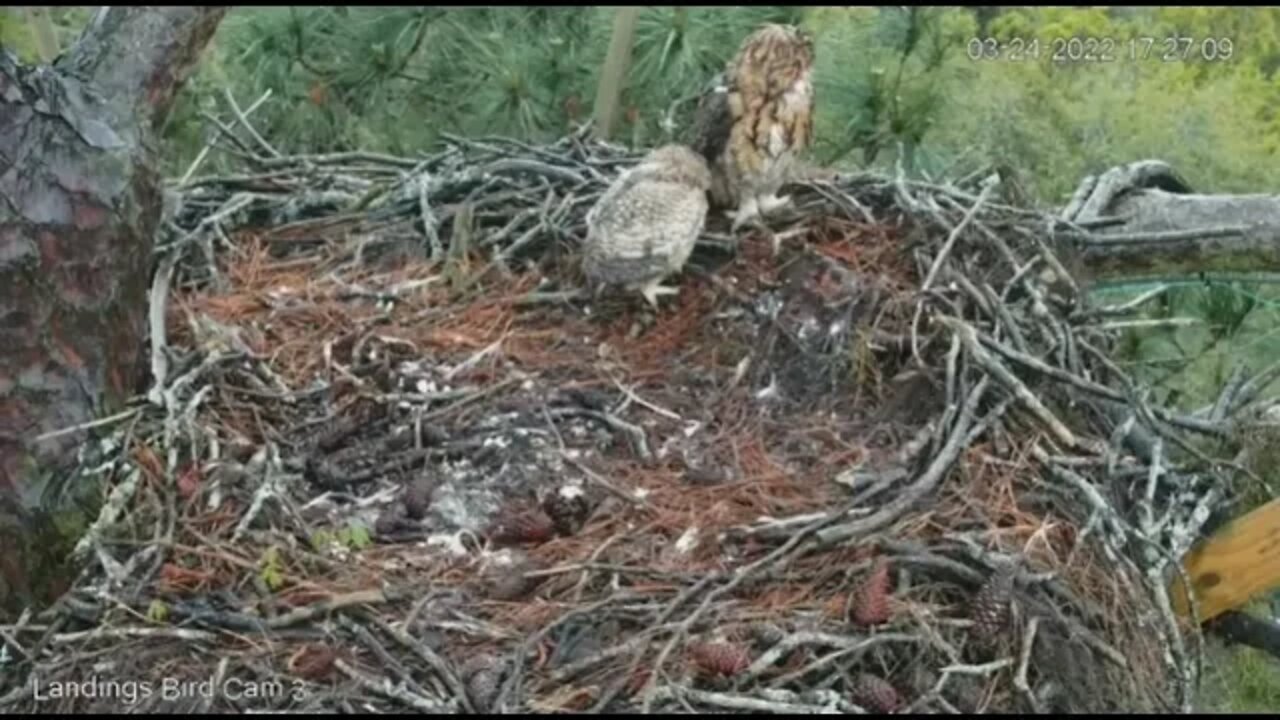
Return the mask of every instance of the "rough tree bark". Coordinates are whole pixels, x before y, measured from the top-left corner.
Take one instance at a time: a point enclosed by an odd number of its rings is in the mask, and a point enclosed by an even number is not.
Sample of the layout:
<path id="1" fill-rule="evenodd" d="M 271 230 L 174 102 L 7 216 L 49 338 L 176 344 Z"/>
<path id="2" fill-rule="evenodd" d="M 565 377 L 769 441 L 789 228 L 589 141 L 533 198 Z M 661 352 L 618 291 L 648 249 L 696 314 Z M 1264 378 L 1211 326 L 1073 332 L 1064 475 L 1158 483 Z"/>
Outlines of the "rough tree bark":
<path id="1" fill-rule="evenodd" d="M 1115 280 L 1149 279 L 1242 274 L 1280 273 L 1280 195 L 1197 194 L 1169 165 L 1157 160 L 1148 160 L 1114 168 L 1099 176 L 1085 178 L 1062 214 L 1065 219 L 1094 227 L 1090 237 L 1077 241 L 1072 251 L 1074 271 L 1086 285 Z"/>
<path id="2" fill-rule="evenodd" d="M 84 430 L 42 439 L 49 433 L 83 424 L 134 395 L 143 374 L 144 329 L 153 239 L 161 209 L 160 179 L 155 170 L 153 132 L 168 114 L 174 98 L 227 11 L 227 7 L 101 7 L 75 45 L 52 66 L 24 67 L 8 52 L 0 51 L 0 614 L 11 614 L 30 604 L 48 602 L 70 579 L 62 554 L 74 538 L 65 538 L 68 508 L 55 505 L 48 490 L 66 470 L 86 436 Z"/>

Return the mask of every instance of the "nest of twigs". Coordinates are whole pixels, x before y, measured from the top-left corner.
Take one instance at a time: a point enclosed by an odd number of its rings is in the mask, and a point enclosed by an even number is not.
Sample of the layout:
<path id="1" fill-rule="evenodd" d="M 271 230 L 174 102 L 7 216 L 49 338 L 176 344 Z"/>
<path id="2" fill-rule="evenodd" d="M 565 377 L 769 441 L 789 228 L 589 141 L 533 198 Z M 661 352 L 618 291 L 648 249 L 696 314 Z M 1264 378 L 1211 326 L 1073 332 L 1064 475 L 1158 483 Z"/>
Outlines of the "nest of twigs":
<path id="1" fill-rule="evenodd" d="M 993 185 L 932 185 L 867 175 L 793 188 L 794 212 L 733 238 L 714 220 L 673 301 L 652 314 L 638 297 L 580 295 L 574 259 L 586 212 L 610 179 L 636 157 L 577 135 L 541 148 L 501 139 L 451 140 L 441 153 L 412 159 L 363 154 L 287 157 L 225 125 L 222 136 L 245 161 L 243 174 L 175 181 L 152 296 L 152 390 L 124 413 L 97 425 L 80 470 L 108 487 L 102 515 L 79 547 L 86 570 L 58 607 L 5 629 L 4 711 L 766 711 L 1144 712 L 1188 708 L 1197 677 L 1198 640 L 1172 614 L 1166 590 L 1175 563 L 1224 493 L 1199 445 L 1230 412 L 1188 417 L 1148 404 L 1107 354 L 1113 334 L 1098 319 L 1124 310 L 1083 308 L 1052 254 L 1053 237 L 1089 231 L 1000 201 Z"/>

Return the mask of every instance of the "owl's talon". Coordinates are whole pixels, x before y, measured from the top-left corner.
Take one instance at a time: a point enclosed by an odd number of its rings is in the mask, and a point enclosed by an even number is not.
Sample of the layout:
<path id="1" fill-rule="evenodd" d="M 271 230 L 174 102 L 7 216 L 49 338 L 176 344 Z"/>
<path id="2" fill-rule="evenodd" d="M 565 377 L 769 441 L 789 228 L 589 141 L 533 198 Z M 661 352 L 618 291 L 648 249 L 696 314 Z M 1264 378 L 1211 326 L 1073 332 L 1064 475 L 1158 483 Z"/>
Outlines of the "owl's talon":
<path id="1" fill-rule="evenodd" d="M 676 295 L 680 292 L 678 288 L 655 284 L 644 287 L 641 291 L 641 293 L 647 302 L 656 309 L 658 306 L 658 297 L 666 295 Z"/>
<path id="2" fill-rule="evenodd" d="M 790 196 L 781 196 L 769 195 L 759 199 L 759 205 L 761 214 L 768 214 L 792 204 Z"/>
<path id="3" fill-rule="evenodd" d="M 760 205 L 753 199 L 744 201 L 740 206 L 736 212 L 732 211 L 726 214 L 734 220 L 731 226 L 731 232 L 735 232 L 744 225 L 757 219 L 760 215 Z"/>

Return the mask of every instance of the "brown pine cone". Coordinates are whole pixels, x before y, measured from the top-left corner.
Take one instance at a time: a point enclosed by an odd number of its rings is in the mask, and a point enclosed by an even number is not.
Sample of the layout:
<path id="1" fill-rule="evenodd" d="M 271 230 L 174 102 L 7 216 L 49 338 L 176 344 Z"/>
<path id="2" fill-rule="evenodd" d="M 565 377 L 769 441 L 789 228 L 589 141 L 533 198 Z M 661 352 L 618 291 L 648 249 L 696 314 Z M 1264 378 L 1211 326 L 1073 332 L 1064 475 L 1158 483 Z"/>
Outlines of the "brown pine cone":
<path id="1" fill-rule="evenodd" d="M 490 527 L 489 535 L 492 542 L 496 545 L 529 544 L 538 544 L 551 539 L 555 529 L 552 520 L 538 507 L 519 507 L 510 509 L 502 514 Z"/>
<path id="2" fill-rule="evenodd" d="M 292 674 L 305 679 L 315 681 L 320 680 L 328 676 L 334 667 L 336 655 L 332 649 L 324 645 L 318 644 L 306 644 L 293 653 L 288 660 L 287 667 Z"/>
<path id="3" fill-rule="evenodd" d="M 886 681 L 873 675 L 862 673 L 856 678 L 853 685 L 853 695 L 856 703 L 871 711 L 879 713 L 893 713 L 901 706 L 902 700 L 895 688 Z"/>
<path id="4" fill-rule="evenodd" d="M 734 676 L 746 670 L 751 665 L 751 657 L 745 648 L 739 645 L 725 642 L 708 642 L 693 645 L 690 649 L 690 656 L 698 670 L 707 675 L 716 676 Z"/>
<path id="5" fill-rule="evenodd" d="M 851 619 L 856 623 L 863 626 L 872 626 L 886 623 L 892 617 L 889 601 L 891 589 L 890 569 L 887 561 L 882 560 L 872 569 L 871 573 L 855 593 L 851 610 Z"/>
<path id="6" fill-rule="evenodd" d="M 999 636 L 1006 630 L 1010 615 L 1014 578 L 1014 570 L 1012 566 L 1001 566 L 995 573 L 979 590 L 972 601 L 971 618 L 974 623 L 971 630 L 974 638 L 985 644 Z"/>
<path id="7" fill-rule="evenodd" d="M 492 704 L 501 688 L 502 674 L 502 666 L 495 662 L 494 658 L 486 655 L 482 655 L 471 658 L 459 668 L 459 674 L 466 686 L 467 692 L 476 711 L 482 713 L 489 713 Z"/>
<path id="8" fill-rule="evenodd" d="M 542 578 L 528 576 L 529 572 L 538 569 L 538 565 L 519 550 L 505 550 L 507 557 L 496 556 L 488 563 L 482 572 L 482 578 L 485 595 L 491 599 L 501 601 L 512 601 L 523 597 L 536 588 Z"/>
<path id="9" fill-rule="evenodd" d="M 585 492 L 581 484 L 567 483 L 560 486 L 557 491 L 548 495 L 543 501 L 542 508 L 552 521 L 555 529 L 561 535 L 572 535 L 579 531 L 587 519 L 590 508 Z"/>
<path id="10" fill-rule="evenodd" d="M 648 669 L 643 667 L 638 667 L 627 680 L 624 686 L 624 692 L 630 696 L 634 696 L 643 690 L 646 686 L 652 672 Z"/>

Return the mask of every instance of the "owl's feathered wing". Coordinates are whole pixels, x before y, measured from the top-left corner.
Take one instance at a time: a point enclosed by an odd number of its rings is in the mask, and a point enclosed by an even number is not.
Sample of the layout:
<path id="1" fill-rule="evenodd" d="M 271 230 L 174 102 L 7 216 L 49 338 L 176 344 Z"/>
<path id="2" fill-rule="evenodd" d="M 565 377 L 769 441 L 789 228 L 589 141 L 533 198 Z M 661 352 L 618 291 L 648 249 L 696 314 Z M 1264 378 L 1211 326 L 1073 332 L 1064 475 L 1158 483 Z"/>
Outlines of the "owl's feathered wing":
<path id="1" fill-rule="evenodd" d="M 719 206 L 727 206 L 732 202 L 722 167 L 724 157 L 736 119 L 730 101 L 730 90 L 725 72 L 714 78 L 699 99 L 689 136 L 689 146 L 705 158 L 712 173 L 711 199 Z"/>
<path id="2" fill-rule="evenodd" d="M 639 169 L 633 169 L 622 176 L 610 187 L 587 215 L 588 230 L 584 256 L 584 271 L 593 282 L 614 285 L 628 285 L 647 282 L 679 269 L 688 257 L 704 225 L 707 209 L 706 195 L 703 191 L 674 181 L 648 177 Z"/>
<path id="3" fill-rule="evenodd" d="M 712 196 L 717 205 L 732 205 L 745 191 L 771 191 L 788 175 L 796 155 L 810 146 L 812 140 L 814 95 L 809 73 L 812 66 L 812 55 L 796 38 L 775 32 L 763 31 L 746 39 L 737 54 L 703 97 L 696 112 L 693 127 L 693 147 L 707 158 L 714 175 Z"/>
<path id="4" fill-rule="evenodd" d="M 724 151 L 732 127 L 733 119 L 729 103 L 729 89 L 723 72 L 710 82 L 700 97 L 695 112 L 689 140 L 690 147 L 700 154 L 710 163 L 716 162 Z"/>

